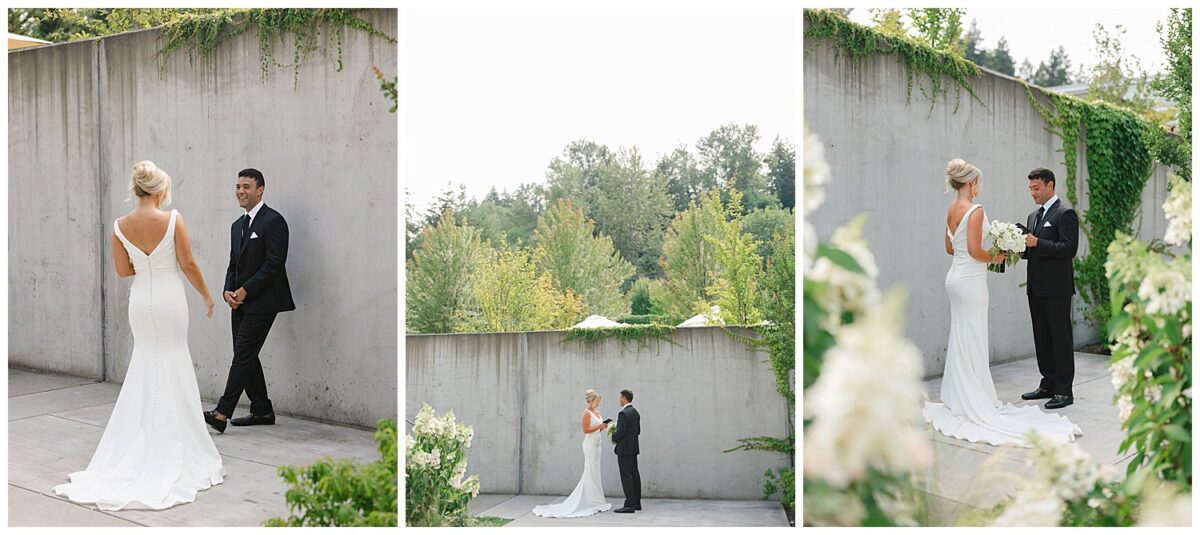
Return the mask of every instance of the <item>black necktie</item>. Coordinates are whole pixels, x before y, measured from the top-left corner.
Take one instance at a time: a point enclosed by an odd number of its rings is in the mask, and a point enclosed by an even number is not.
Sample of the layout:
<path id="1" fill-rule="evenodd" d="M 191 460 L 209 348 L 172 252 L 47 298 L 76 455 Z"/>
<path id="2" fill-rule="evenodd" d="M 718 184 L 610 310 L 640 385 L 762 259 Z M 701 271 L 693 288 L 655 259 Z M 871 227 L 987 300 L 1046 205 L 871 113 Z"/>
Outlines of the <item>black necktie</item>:
<path id="1" fill-rule="evenodd" d="M 1045 211 L 1045 207 L 1043 206 L 1039 208 L 1037 216 L 1035 220 L 1035 225 L 1033 231 L 1035 232 L 1040 229 L 1041 224 L 1043 215 Z"/>
<path id="2" fill-rule="evenodd" d="M 248 238 L 250 223 L 250 217 L 248 213 L 243 219 L 241 227 L 242 233 L 241 238 L 244 243 Z"/>

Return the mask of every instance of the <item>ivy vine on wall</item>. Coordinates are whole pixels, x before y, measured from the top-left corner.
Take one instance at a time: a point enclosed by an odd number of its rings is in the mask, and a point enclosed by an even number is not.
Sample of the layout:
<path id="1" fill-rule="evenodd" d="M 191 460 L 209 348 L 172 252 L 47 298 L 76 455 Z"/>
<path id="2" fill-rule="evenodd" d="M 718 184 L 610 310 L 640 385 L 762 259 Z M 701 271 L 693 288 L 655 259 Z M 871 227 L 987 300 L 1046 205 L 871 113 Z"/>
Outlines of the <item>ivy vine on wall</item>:
<path id="1" fill-rule="evenodd" d="M 955 54 L 940 51 L 911 39 L 884 34 L 865 26 L 852 22 L 838 12 L 825 9 L 805 9 L 804 14 L 808 25 L 804 33 L 805 43 L 816 43 L 815 39 L 820 38 L 831 40 L 835 46 L 835 60 L 844 51 L 854 62 L 868 56 L 896 54 L 906 64 L 907 86 L 907 97 L 910 101 L 915 77 L 920 73 L 930 78 L 930 92 L 921 91 L 930 101 L 930 113 L 936 104 L 938 95 L 946 91 L 946 80 L 955 83 L 955 113 L 959 107 L 961 93 L 964 89 L 976 100 L 983 103 L 974 92 L 969 80 L 981 75 L 977 65 Z"/>
<path id="2" fill-rule="evenodd" d="M 170 57 L 178 50 L 185 49 L 191 62 L 198 56 L 207 56 L 224 43 L 256 27 L 260 48 L 262 79 L 266 79 L 271 67 L 292 67 L 294 87 L 298 87 L 299 71 L 302 60 L 317 49 L 322 27 L 332 29 L 337 51 L 334 61 L 338 72 L 342 72 L 344 31 L 346 27 L 395 43 L 396 39 L 375 28 L 371 23 L 359 17 L 355 9 L 237 8 L 202 14 L 187 14 L 161 27 L 166 41 L 161 51 L 161 65 L 164 69 Z M 285 65 L 276 60 L 272 43 L 281 39 L 284 34 L 292 34 L 294 39 L 294 51 L 291 65 Z"/>
<path id="3" fill-rule="evenodd" d="M 590 328 L 571 328 L 564 331 L 563 342 L 572 341 L 577 341 L 590 344 L 609 338 L 617 338 L 623 342 L 636 341 L 639 349 L 647 346 L 650 339 L 656 339 L 679 346 L 671 337 L 676 328 L 670 325 L 650 324 L 610 327 Z"/>

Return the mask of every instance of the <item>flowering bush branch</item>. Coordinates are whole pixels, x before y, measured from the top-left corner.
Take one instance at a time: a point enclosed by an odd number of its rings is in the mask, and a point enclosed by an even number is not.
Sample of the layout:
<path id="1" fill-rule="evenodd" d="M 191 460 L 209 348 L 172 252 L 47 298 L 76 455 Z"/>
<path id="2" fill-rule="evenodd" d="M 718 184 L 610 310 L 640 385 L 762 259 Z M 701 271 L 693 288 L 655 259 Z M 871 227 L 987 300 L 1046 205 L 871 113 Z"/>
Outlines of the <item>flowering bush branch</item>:
<path id="1" fill-rule="evenodd" d="M 806 131 L 804 155 L 804 276 L 804 453 L 805 525 L 869 526 L 915 525 L 915 489 L 909 474 L 933 461 L 929 441 L 922 435 L 918 406 L 923 394 L 921 384 L 923 365 L 919 351 L 902 333 L 904 293 L 895 290 L 882 298 L 877 285 L 878 268 L 862 234 L 866 217 L 861 215 L 833 233 L 829 244 L 819 244 L 808 216 L 820 205 L 829 170 L 823 156 L 824 147 L 816 136 Z"/>
<path id="2" fill-rule="evenodd" d="M 1169 220 L 1165 244 L 1182 250 L 1183 254 L 1174 254 L 1165 248 L 1148 245 L 1120 232 L 1110 245 L 1105 266 L 1110 285 L 1112 314 L 1108 331 L 1112 337 L 1110 369 L 1123 427 L 1128 433 L 1118 452 L 1135 451 L 1129 473 L 1147 465 L 1158 478 L 1191 487 L 1191 334 L 1190 183 L 1171 175 L 1171 193 L 1163 207 Z"/>
<path id="3" fill-rule="evenodd" d="M 478 494 L 480 486 L 478 476 L 474 475 L 464 480 L 466 465 L 465 453 L 473 437 L 473 428 L 455 422 L 452 410 L 441 417 L 435 417 L 433 407 L 423 403 L 414 425 L 412 435 L 406 435 L 405 475 L 406 491 L 406 522 L 408 526 L 459 526 L 467 524 L 470 519 L 467 508 L 468 502 Z"/>

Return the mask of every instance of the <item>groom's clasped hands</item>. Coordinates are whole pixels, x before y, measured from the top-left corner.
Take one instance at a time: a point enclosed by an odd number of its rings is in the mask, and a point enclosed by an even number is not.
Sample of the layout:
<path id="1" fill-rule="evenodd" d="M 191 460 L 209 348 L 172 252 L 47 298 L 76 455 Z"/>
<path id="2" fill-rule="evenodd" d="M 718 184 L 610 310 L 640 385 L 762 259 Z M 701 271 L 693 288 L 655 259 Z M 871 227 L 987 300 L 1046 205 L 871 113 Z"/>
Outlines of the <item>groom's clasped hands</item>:
<path id="1" fill-rule="evenodd" d="M 245 302 L 246 292 L 244 288 L 240 288 L 235 291 L 223 291 L 223 297 L 225 301 L 231 309 L 235 310 Z"/>

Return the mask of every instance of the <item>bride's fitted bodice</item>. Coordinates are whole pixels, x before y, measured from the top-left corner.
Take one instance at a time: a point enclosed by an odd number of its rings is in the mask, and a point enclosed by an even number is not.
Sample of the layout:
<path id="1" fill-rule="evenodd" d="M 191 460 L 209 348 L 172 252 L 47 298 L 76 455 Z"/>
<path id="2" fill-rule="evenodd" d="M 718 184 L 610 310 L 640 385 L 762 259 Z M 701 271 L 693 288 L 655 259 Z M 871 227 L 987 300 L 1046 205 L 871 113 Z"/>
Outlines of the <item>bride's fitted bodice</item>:
<path id="1" fill-rule="evenodd" d="M 946 232 L 950 238 L 954 251 L 953 262 L 947 277 L 957 274 L 962 275 L 986 275 L 986 264 L 970 256 L 967 243 L 967 232 L 968 221 L 973 211 L 983 207 L 976 203 L 964 214 L 953 234 L 948 228 Z M 985 214 L 982 226 L 985 231 L 989 223 Z"/>
<path id="2" fill-rule="evenodd" d="M 172 210 L 167 230 L 164 236 L 152 251 L 147 254 L 129 241 L 124 235 L 120 228 L 118 221 L 114 221 L 114 229 L 116 234 L 125 247 L 135 271 L 135 282 L 140 278 L 151 278 L 157 273 L 179 273 L 174 236 L 177 211 Z"/>
<path id="3" fill-rule="evenodd" d="M 584 434 L 583 439 L 585 444 L 595 443 L 598 444 L 601 442 L 602 430 L 599 430 Z M 595 427 L 603 421 L 590 411 L 588 411 L 589 417 L 590 415 L 589 426 Z"/>

